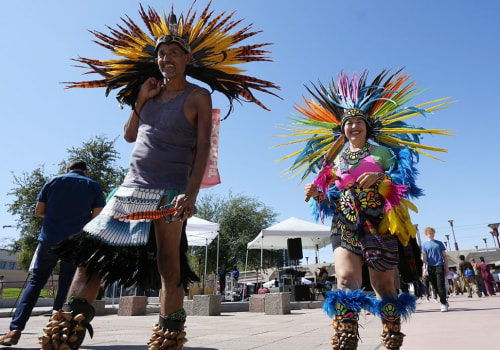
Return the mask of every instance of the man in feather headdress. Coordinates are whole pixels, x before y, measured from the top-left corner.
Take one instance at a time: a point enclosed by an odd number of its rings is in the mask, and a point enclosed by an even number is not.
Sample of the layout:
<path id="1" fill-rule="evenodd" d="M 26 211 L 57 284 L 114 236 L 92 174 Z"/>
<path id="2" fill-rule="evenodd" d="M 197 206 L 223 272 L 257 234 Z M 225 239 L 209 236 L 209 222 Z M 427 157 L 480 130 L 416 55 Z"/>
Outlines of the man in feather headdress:
<path id="1" fill-rule="evenodd" d="M 158 38 L 155 49 L 157 66 L 165 79 L 148 78 L 141 86 L 133 109 L 124 127 L 125 141 L 136 143 L 131 155 L 130 168 L 123 183 L 108 203 L 103 215 L 87 226 L 84 231 L 100 236 L 106 235 L 108 240 L 116 240 L 122 227 L 131 225 L 130 217 L 116 223 L 116 219 L 105 214 L 112 213 L 115 218 L 123 206 L 131 206 L 146 197 L 151 206 L 148 210 L 154 210 L 157 206 L 172 203 L 175 210 L 170 221 L 160 218 L 153 220 L 154 235 L 156 242 L 158 267 L 161 278 L 161 315 L 157 328 L 176 332 L 171 341 L 179 345 L 186 340 L 183 330 L 186 314 L 183 308 L 184 293 L 180 254 L 181 237 L 184 221 L 192 215 L 209 154 L 212 111 L 211 96 L 207 90 L 186 81 L 185 69 L 191 58 L 188 44 L 179 36 L 165 35 Z M 86 267 L 79 267 L 68 294 L 71 298 L 62 310 L 82 313 L 86 317 L 82 324 L 88 326 L 94 312 L 89 305 L 95 300 L 101 284 L 101 273 L 92 273 L 89 279 Z M 78 349 L 85 333 L 85 329 L 76 332 L 75 342 L 67 342 L 72 349 Z M 165 341 L 155 333 L 150 342 L 150 349 L 155 349 Z M 42 339 L 42 346 L 51 342 L 47 333 Z M 142 207 L 149 204 L 142 201 Z"/>
<path id="2" fill-rule="evenodd" d="M 101 284 L 110 285 L 116 282 L 125 286 L 135 285 L 144 290 L 161 289 L 160 296 L 161 303 L 159 322 L 153 326 L 153 334 L 148 344 L 148 349 L 181 349 L 187 340 L 184 328 L 186 313 L 183 307 L 184 293 L 189 283 L 199 279 L 189 267 L 187 256 L 186 220 L 194 214 L 196 200 L 208 160 L 212 127 L 212 102 L 208 90 L 187 81 L 187 75 L 206 84 L 213 90 L 221 92 L 232 102 L 241 98 L 265 108 L 251 93 L 252 89 L 272 94 L 267 88 L 278 88 L 273 83 L 241 74 L 242 70 L 232 66 L 246 62 L 267 61 L 266 52 L 257 49 L 268 44 L 259 44 L 234 47 L 240 41 L 252 36 L 258 32 L 246 33 L 250 26 L 231 34 L 227 32 L 239 23 L 230 21 L 231 15 L 220 15 L 211 20 L 213 12 L 207 7 L 196 21 L 195 14 L 177 18 L 173 13 L 164 18 L 150 8 L 147 14 L 141 6 L 141 16 L 154 40 L 127 17 L 125 25 L 111 31 L 114 37 L 98 32 L 93 32 L 100 44 L 124 59 L 102 60 L 79 58 L 75 60 L 89 66 L 92 73 L 99 74 L 104 79 L 71 83 L 69 87 L 91 88 L 106 87 L 107 94 L 113 89 L 120 89 L 117 97 L 121 104 L 131 105 L 132 110 L 124 128 L 125 141 L 136 143 L 131 155 L 130 168 L 122 184 L 111 196 L 101 214 L 84 227 L 81 233 L 60 243 L 54 251 L 61 257 L 74 257 L 80 266 L 68 294 L 70 298 L 61 310 L 55 311 L 40 340 L 42 350 L 79 349 L 87 330 L 92 337 L 93 332 L 90 322 L 95 314 L 92 305 Z"/>

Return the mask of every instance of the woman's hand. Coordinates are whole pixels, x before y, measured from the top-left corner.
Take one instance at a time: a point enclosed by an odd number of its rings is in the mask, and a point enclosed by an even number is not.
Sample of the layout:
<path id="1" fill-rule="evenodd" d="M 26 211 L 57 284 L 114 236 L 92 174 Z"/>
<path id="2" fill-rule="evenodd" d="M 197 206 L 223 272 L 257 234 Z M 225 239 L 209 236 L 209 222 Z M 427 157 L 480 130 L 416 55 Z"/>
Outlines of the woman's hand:
<path id="1" fill-rule="evenodd" d="M 360 188 L 367 188 L 371 187 L 376 184 L 377 180 L 382 179 L 383 179 L 384 175 L 383 173 L 373 172 L 365 172 L 357 178 L 356 183 L 358 184 Z"/>
<path id="2" fill-rule="evenodd" d="M 304 188 L 304 194 L 306 197 L 306 203 L 312 197 L 317 197 L 319 194 L 319 192 L 317 188 L 313 183 L 308 183 L 310 184 L 306 184 Z"/>

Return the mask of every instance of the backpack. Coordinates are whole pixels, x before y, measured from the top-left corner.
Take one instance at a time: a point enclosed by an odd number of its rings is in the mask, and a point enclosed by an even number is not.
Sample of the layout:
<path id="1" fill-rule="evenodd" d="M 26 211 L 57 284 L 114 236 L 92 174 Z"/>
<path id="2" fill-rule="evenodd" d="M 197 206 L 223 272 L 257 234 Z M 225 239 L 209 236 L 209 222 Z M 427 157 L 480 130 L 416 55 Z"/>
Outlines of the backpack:
<path id="1" fill-rule="evenodd" d="M 468 269 L 467 267 L 464 273 L 465 277 L 470 277 L 474 276 L 474 274 L 473 270 L 468 267 Z"/>

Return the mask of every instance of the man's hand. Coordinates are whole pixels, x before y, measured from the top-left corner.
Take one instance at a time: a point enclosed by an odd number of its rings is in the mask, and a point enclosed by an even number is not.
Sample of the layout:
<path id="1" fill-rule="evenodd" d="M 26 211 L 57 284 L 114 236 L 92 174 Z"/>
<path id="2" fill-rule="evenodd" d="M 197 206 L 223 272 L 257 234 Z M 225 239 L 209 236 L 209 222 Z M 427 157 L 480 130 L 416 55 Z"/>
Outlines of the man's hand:
<path id="1" fill-rule="evenodd" d="M 176 215 L 175 213 L 174 218 L 181 220 L 186 220 L 194 215 L 194 209 L 196 200 L 196 196 L 187 194 L 180 194 L 175 197 L 174 202 L 175 207 L 177 210 Z"/>
<path id="2" fill-rule="evenodd" d="M 136 104 L 136 108 L 139 112 L 145 102 L 150 99 L 158 95 L 161 90 L 162 82 L 152 77 L 146 80 L 141 86 L 137 99 Z"/>

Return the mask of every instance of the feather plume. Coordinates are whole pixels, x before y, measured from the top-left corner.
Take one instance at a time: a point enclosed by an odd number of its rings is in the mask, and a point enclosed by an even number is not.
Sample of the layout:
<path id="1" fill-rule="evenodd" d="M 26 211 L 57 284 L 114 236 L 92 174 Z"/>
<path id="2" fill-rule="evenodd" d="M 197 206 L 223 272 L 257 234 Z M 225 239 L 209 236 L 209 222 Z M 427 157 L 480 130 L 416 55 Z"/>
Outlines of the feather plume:
<path id="1" fill-rule="evenodd" d="M 139 14 L 147 30 L 143 31 L 129 16 L 121 17 L 123 24 L 113 28 L 109 27 L 110 35 L 96 31 L 90 31 L 96 38 L 94 42 L 122 58 L 102 60 L 79 57 L 75 61 L 90 69 L 85 74 L 98 74 L 102 79 L 86 81 L 65 82 L 67 88 L 83 88 L 106 87 L 105 95 L 118 88 L 117 98 L 120 103 L 133 106 L 142 84 L 148 77 L 163 78 L 155 62 L 155 42 L 158 37 L 165 34 L 177 35 L 185 40 L 191 48 L 192 59 L 186 70 L 187 75 L 208 85 L 213 90 L 224 94 L 230 102 L 230 108 L 226 118 L 232 110 L 234 101 L 243 101 L 255 103 L 264 109 L 269 110 L 251 91 L 257 91 L 280 97 L 273 91 L 281 89 L 272 82 L 241 74 L 246 71 L 239 66 L 244 63 L 272 61 L 268 51 L 260 49 L 272 44 L 262 43 L 238 46 L 239 43 L 260 33 L 262 31 L 251 31 L 251 25 L 231 33 L 243 20 L 231 20 L 235 12 L 228 14 L 224 12 L 216 16 L 210 9 L 211 1 L 197 18 L 192 5 L 185 17 L 182 13 L 177 17 L 172 10 L 168 16 L 161 16 L 150 6 L 146 11 L 141 4 Z"/>

